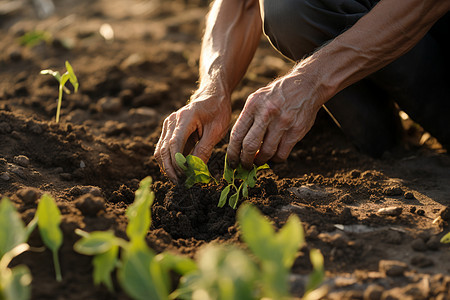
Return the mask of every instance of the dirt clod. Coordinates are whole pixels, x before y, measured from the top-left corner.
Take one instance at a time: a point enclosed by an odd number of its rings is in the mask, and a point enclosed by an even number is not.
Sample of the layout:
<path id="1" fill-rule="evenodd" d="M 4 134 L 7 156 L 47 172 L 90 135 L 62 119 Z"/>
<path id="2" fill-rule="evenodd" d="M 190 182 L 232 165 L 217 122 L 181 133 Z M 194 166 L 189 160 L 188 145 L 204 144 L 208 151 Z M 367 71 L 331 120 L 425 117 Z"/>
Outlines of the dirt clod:
<path id="1" fill-rule="evenodd" d="M 75 204 L 78 209 L 86 216 L 92 216 L 90 217 L 96 216 L 99 212 L 100 211 L 104 210 L 105 206 L 105 202 L 103 198 L 96 196 L 92 194 L 86 194 L 76 199 Z"/>
<path id="2" fill-rule="evenodd" d="M 414 240 L 413 241 L 411 244 L 412 249 L 416 251 L 422 252 L 427 250 L 427 246 L 423 239 L 422 238 L 418 238 Z"/>
<path id="3" fill-rule="evenodd" d="M 34 204 L 36 203 L 38 198 L 42 195 L 42 192 L 34 188 L 32 188 L 26 187 L 28 188 L 23 188 L 17 191 L 16 195 L 26 204 Z"/>
<path id="4" fill-rule="evenodd" d="M 411 259 L 411 264 L 417 267 L 422 268 L 430 267 L 434 265 L 434 261 L 430 258 L 427 256 L 423 254 L 416 254 L 418 255 L 414 255 Z"/>
<path id="5" fill-rule="evenodd" d="M 379 263 L 379 271 L 383 273 L 387 276 L 394 277 L 403 276 L 405 271 L 408 269 L 408 265 L 405 263 L 400 261 L 390 260 L 381 260 Z"/>

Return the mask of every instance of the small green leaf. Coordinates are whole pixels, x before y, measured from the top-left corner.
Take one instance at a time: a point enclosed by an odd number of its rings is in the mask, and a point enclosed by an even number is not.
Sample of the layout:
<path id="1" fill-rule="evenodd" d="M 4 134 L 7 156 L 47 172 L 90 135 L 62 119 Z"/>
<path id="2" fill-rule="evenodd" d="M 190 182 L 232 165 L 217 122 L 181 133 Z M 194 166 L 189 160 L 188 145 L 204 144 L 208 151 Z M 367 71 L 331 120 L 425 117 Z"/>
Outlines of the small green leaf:
<path id="1" fill-rule="evenodd" d="M 290 269 L 295 260 L 296 254 L 305 242 L 304 237 L 304 233 L 302 225 L 299 218 L 295 215 L 291 215 L 288 219 L 284 226 L 276 233 L 275 240 L 277 244 L 281 254 L 283 263 L 286 268 Z"/>
<path id="2" fill-rule="evenodd" d="M 227 154 L 225 157 L 225 162 L 223 178 L 230 184 L 232 184 L 234 180 L 234 170 L 228 165 L 227 158 Z"/>
<path id="3" fill-rule="evenodd" d="M 114 246 L 118 244 L 116 240 L 117 239 L 113 231 L 95 231 L 97 232 L 88 233 L 88 235 L 77 241 L 74 245 L 74 250 L 82 254 L 87 255 L 95 255 L 107 252 Z"/>
<path id="4" fill-rule="evenodd" d="M 52 37 L 50 33 L 46 31 L 37 30 L 33 30 L 24 34 L 24 35 L 19 38 L 19 41 L 21 45 L 29 47 L 33 47 L 40 43 L 41 41 L 47 42 L 51 41 Z"/>
<path id="5" fill-rule="evenodd" d="M 52 251 L 55 270 L 57 281 L 62 281 L 60 266 L 59 267 L 58 251 L 63 241 L 63 235 L 61 230 L 59 226 L 61 222 L 61 215 L 59 210 L 53 198 L 49 194 L 44 194 L 40 199 L 36 213 L 38 220 L 38 225 L 41 237 L 45 245 Z"/>
<path id="6" fill-rule="evenodd" d="M 247 182 L 249 187 L 253 188 L 256 184 L 256 168 L 254 165 L 254 168 L 249 172 L 248 177 L 246 181 Z"/>
<path id="7" fill-rule="evenodd" d="M 27 300 L 31 298 L 31 284 L 32 278 L 30 270 L 25 266 L 21 265 L 14 268 L 5 270 L 7 271 L 6 273 L 3 269 L 0 275 L 0 299 L 11 300 Z"/>
<path id="8" fill-rule="evenodd" d="M 226 203 L 228 194 L 230 190 L 231 186 L 229 185 L 225 187 L 224 190 L 222 190 L 219 201 L 218 206 L 219 207 L 223 207 Z"/>
<path id="9" fill-rule="evenodd" d="M 150 208 L 153 202 L 154 198 L 154 194 L 150 188 L 152 181 L 151 177 L 147 177 L 141 181 L 139 189 L 135 192 L 135 199 L 132 205 L 129 206 L 126 213 L 129 221 L 126 232 L 130 240 L 136 239 L 140 240 L 144 239 L 147 233 L 151 223 L 151 210 Z"/>
<path id="10" fill-rule="evenodd" d="M 79 84 L 76 76 L 74 72 L 72 67 L 68 61 L 66 61 L 65 64 L 67 70 L 68 76 L 69 74 L 69 79 L 74 88 L 74 89 L 75 94 L 78 90 Z"/>
<path id="11" fill-rule="evenodd" d="M 188 169 L 186 165 L 186 158 L 180 153 L 176 153 L 175 156 L 176 161 L 178 165 L 183 171 L 187 171 Z"/>
<path id="12" fill-rule="evenodd" d="M 94 267 L 93 276 L 94 284 L 98 285 L 102 283 L 105 284 L 110 292 L 114 291 L 113 284 L 111 278 L 111 274 L 116 267 L 118 259 L 118 254 L 119 248 L 117 245 L 113 245 L 109 250 L 103 253 L 99 254 L 94 257 L 92 262 Z"/>
<path id="13" fill-rule="evenodd" d="M 203 161 L 203 160 L 198 157 L 192 155 L 188 155 L 186 158 L 186 161 L 189 167 L 197 173 L 195 174 L 201 173 L 206 174 L 210 176 L 210 173 L 207 166 Z"/>
<path id="14" fill-rule="evenodd" d="M 229 198 L 229 206 L 233 208 L 234 209 L 236 209 L 237 204 L 238 200 L 238 192 L 234 194 Z"/>
<path id="15" fill-rule="evenodd" d="M 448 233 L 441 238 L 440 242 L 443 243 L 450 243 L 450 232 Z"/>
<path id="16" fill-rule="evenodd" d="M 190 258 L 172 254 L 167 252 L 164 252 L 159 254 L 155 257 L 155 261 L 165 268 L 166 271 L 172 270 L 176 272 L 181 275 L 185 275 L 193 272 L 197 270 L 197 266 L 195 262 Z"/>
<path id="17" fill-rule="evenodd" d="M 161 266 L 154 261 L 154 255 L 146 245 L 142 242 L 136 242 L 130 244 L 124 255 L 121 266 L 118 271 L 118 278 L 122 287 L 133 299 L 144 300 L 152 299 L 159 300 L 168 300 L 168 287 L 165 281 L 167 274 L 163 274 Z"/>
<path id="18" fill-rule="evenodd" d="M 9 199 L 5 197 L 1 200 L 0 205 L 0 259 L 6 253 L 18 245 L 22 243 L 26 242 L 27 237 L 25 228 L 24 224 L 21 219 L 19 214 Z"/>
<path id="19" fill-rule="evenodd" d="M 247 182 L 243 182 L 242 187 L 242 194 L 243 198 L 247 198 L 248 196 L 248 186 Z"/>
<path id="20" fill-rule="evenodd" d="M 322 282 L 324 277 L 324 260 L 320 250 L 316 249 L 312 249 L 311 251 L 310 249 L 310 258 L 313 268 L 313 272 L 309 275 L 308 282 L 306 288 L 307 293 L 312 291 L 316 289 Z"/>
<path id="21" fill-rule="evenodd" d="M 269 169 L 270 167 L 267 163 L 265 164 L 260 166 L 256 168 L 257 171 L 265 169 Z"/>
<path id="22" fill-rule="evenodd" d="M 246 180 L 248 176 L 250 171 L 245 169 L 240 163 L 236 170 L 235 174 L 235 178 L 237 179 Z"/>

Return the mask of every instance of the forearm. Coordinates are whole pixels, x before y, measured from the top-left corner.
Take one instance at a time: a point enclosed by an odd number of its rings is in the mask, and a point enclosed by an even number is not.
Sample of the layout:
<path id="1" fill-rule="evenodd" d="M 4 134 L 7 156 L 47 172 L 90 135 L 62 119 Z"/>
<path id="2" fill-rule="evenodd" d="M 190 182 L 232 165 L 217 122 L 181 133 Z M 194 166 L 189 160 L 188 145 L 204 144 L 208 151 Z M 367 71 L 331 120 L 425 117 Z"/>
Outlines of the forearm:
<path id="1" fill-rule="evenodd" d="M 449 10 L 450 1 L 436 1 L 410 0 L 406 1 L 384 0 L 378 4 L 365 16 L 358 21 L 355 25 L 296 66 L 291 75 L 295 77 L 307 74 L 311 79 L 312 86 L 316 92 L 317 105 L 322 105 L 339 91 L 385 66 L 404 54 L 420 41 L 433 24 Z"/>
<path id="2" fill-rule="evenodd" d="M 217 0 L 214 3 L 207 17 L 205 31 L 203 39 L 200 60 L 199 81 L 199 89 L 194 95 L 205 92 L 210 93 L 219 93 L 224 97 L 229 99 L 230 94 L 245 74 L 248 66 L 253 57 L 259 42 L 262 32 L 262 23 L 260 15 L 259 4 L 257 0 Z"/>

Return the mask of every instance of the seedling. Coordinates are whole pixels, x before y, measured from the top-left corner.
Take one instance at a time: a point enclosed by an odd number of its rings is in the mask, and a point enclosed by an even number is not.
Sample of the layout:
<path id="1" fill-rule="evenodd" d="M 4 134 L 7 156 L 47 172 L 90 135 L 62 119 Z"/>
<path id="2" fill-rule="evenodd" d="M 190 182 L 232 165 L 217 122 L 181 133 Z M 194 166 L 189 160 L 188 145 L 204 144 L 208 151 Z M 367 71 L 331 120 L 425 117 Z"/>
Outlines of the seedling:
<path id="1" fill-rule="evenodd" d="M 269 168 L 268 163 L 258 167 L 254 164 L 252 170 L 247 170 L 240 165 L 234 170 L 228 165 L 227 161 L 227 157 L 225 157 L 225 164 L 223 178 L 226 180 L 228 184 L 221 193 L 220 199 L 219 200 L 218 207 L 222 207 L 225 205 L 228 195 L 234 189 L 235 193 L 229 197 L 229 205 L 235 210 L 241 194 L 243 199 L 244 198 L 248 197 L 248 187 L 252 188 L 255 186 L 257 178 L 257 171 Z M 237 188 L 236 180 L 243 180 Z"/>
<path id="2" fill-rule="evenodd" d="M 34 30 L 26 33 L 19 38 L 19 41 L 21 45 L 29 47 L 33 47 L 43 41 L 47 43 L 51 42 L 52 38 L 52 36 L 50 32 L 39 30 Z"/>
<path id="3" fill-rule="evenodd" d="M 440 242 L 443 243 L 450 243 L 450 232 L 446 234 L 441 238 Z"/>
<path id="4" fill-rule="evenodd" d="M 68 61 L 66 61 L 65 64 L 67 70 L 62 76 L 58 71 L 54 71 L 49 69 L 41 70 L 40 74 L 47 75 L 52 75 L 59 83 L 59 93 L 57 106 L 56 117 L 56 123 L 59 123 L 61 104 L 62 102 L 63 90 L 66 94 L 70 94 L 70 90 L 65 87 L 66 81 L 70 81 L 74 89 L 75 94 L 78 90 L 79 84 L 76 76 L 74 72 L 72 67 Z"/>
<path id="5" fill-rule="evenodd" d="M 176 153 L 175 157 L 178 165 L 184 172 L 186 176 L 185 185 L 187 189 L 191 188 L 194 184 L 199 183 L 209 183 L 212 179 L 217 183 L 215 179 L 210 173 L 206 164 L 198 157 L 191 155 L 185 157 L 180 153 Z"/>

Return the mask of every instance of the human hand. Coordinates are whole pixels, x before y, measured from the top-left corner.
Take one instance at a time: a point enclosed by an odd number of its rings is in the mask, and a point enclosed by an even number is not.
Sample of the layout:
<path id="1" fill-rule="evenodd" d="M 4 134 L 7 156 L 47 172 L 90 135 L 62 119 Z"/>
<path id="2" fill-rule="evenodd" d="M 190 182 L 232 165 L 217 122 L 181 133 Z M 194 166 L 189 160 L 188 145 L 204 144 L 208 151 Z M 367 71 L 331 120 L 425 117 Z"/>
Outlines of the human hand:
<path id="1" fill-rule="evenodd" d="M 230 102 L 224 97 L 220 99 L 211 95 L 199 95 L 192 98 L 191 102 L 167 117 L 164 122 L 162 132 L 159 140 L 156 146 L 154 155 L 162 171 L 166 173 L 172 182 L 176 183 L 182 175 L 182 171 L 176 163 L 175 154 L 179 152 L 185 155 L 191 153 L 200 158 L 206 163 L 211 155 L 213 148 L 221 139 L 228 129 L 231 116 L 231 111 Z"/>
<path id="2" fill-rule="evenodd" d="M 240 162 L 245 168 L 250 169 L 254 163 L 259 166 L 269 160 L 278 161 L 286 160 L 294 145 L 303 138 L 313 125 L 317 113 L 321 105 L 315 90 L 302 76 L 289 74 L 258 90 L 249 96 L 242 112 L 232 130 L 227 152 L 228 161 L 233 168 Z"/>

